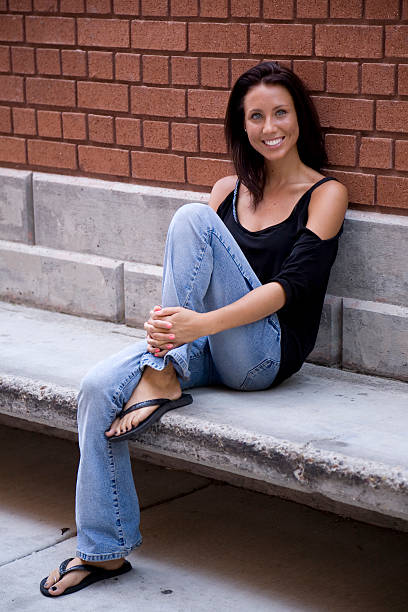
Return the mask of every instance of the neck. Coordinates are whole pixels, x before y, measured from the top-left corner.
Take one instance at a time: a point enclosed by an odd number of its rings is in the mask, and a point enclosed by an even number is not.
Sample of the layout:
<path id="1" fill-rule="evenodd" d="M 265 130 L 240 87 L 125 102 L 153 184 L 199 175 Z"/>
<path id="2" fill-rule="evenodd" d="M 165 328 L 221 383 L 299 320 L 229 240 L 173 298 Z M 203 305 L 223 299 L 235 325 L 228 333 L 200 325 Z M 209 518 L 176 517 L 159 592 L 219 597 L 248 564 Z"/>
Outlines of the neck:
<path id="1" fill-rule="evenodd" d="M 296 149 L 292 149 L 284 158 L 276 161 L 265 160 L 266 176 L 266 180 L 265 187 L 273 187 L 299 180 L 299 176 L 303 174 L 304 165 L 300 158 Z"/>

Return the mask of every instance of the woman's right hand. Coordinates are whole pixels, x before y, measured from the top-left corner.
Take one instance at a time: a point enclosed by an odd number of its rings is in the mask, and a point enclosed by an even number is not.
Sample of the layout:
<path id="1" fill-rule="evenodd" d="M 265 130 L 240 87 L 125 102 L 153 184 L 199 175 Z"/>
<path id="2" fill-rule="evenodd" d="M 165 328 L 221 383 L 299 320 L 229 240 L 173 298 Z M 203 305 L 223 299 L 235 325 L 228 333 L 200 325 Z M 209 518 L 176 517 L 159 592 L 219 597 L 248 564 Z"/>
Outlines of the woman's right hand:
<path id="1" fill-rule="evenodd" d="M 157 319 L 153 319 L 154 313 L 161 310 L 161 306 L 155 305 L 149 314 L 149 319 L 144 324 L 144 328 L 146 332 L 147 350 L 155 356 L 160 357 L 164 357 L 167 352 L 177 346 L 173 341 L 173 335 L 171 332 L 171 323 Z"/>

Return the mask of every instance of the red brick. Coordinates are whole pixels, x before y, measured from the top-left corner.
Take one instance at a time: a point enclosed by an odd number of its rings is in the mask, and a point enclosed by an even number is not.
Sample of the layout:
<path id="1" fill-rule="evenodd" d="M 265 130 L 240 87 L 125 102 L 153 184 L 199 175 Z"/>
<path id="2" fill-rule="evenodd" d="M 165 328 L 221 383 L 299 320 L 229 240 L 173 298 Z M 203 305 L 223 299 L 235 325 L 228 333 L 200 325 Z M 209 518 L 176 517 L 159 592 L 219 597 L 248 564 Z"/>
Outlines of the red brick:
<path id="1" fill-rule="evenodd" d="M 37 114 L 38 132 L 39 136 L 47 137 L 52 138 L 62 138 L 61 113 L 53 111 L 46 111 L 38 110 Z"/>
<path id="2" fill-rule="evenodd" d="M 170 0 L 170 10 L 172 16 L 198 16 L 198 0 Z"/>
<path id="3" fill-rule="evenodd" d="M 7 133 L 11 133 L 12 129 L 11 122 L 11 109 L 8 107 L 0 106 L 0 132 Z"/>
<path id="4" fill-rule="evenodd" d="M 198 58 L 181 56 L 174 56 L 171 58 L 171 62 L 172 84 L 183 84 L 194 85 L 198 84 Z"/>
<path id="5" fill-rule="evenodd" d="M 359 204 L 365 204 L 370 205 L 374 204 L 375 175 L 352 172 L 339 171 L 330 169 L 329 174 L 337 179 L 347 187 L 349 196 L 350 203 Z"/>
<path id="6" fill-rule="evenodd" d="M 182 151 L 194 152 L 198 151 L 198 126 L 194 124 L 178 123 L 172 123 L 171 129 L 172 137 L 172 149 Z"/>
<path id="7" fill-rule="evenodd" d="M 297 0 L 297 18 L 308 18 L 312 19 L 317 18 L 324 18 L 328 16 L 328 0 Z"/>
<path id="8" fill-rule="evenodd" d="M 402 25 L 400 26 L 386 26 L 385 31 L 386 29 L 385 54 L 386 56 L 401 57 L 408 57 L 408 25 Z"/>
<path id="9" fill-rule="evenodd" d="M 219 18 L 228 18 L 228 0 L 200 0 L 200 17 Z"/>
<path id="10" fill-rule="evenodd" d="M 189 49 L 194 52 L 227 53 L 241 53 L 247 51 L 247 25 L 236 23 L 217 23 L 189 22 Z"/>
<path id="11" fill-rule="evenodd" d="M 23 77 L 3 75 L 0 75 L 0 100 L 5 101 L 20 102 L 24 102 Z"/>
<path id="12" fill-rule="evenodd" d="M 362 0 L 330 0 L 330 18 L 356 19 L 360 19 L 362 16 Z"/>
<path id="13" fill-rule="evenodd" d="M 64 17 L 27 16 L 26 19 L 26 38 L 27 42 L 47 44 L 58 44 L 71 45 L 75 44 L 75 22 L 74 18 Z"/>
<path id="14" fill-rule="evenodd" d="M 35 112 L 33 109 L 21 108 L 13 108 L 13 130 L 15 134 L 36 135 L 36 123 Z"/>
<path id="15" fill-rule="evenodd" d="M 109 116 L 91 115 L 91 113 L 88 117 L 88 121 L 89 139 L 95 141 L 103 143 L 111 143 L 114 141 L 113 134 L 113 117 Z"/>
<path id="16" fill-rule="evenodd" d="M 264 0 L 263 13 L 264 18 L 269 19 L 291 19 L 294 14 L 293 0 L 270 0 L 266 3 Z"/>
<path id="17" fill-rule="evenodd" d="M 408 64 L 400 64 L 398 68 L 398 91 L 400 95 L 408 95 Z"/>
<path id="18" fill-rule="evenodd" d="M 399 15 L 399 0 L 365 0 L 365 17 L 368 19 L 382 20 L 391 19 L 398 19 Z"/>
<path id="19" fill-rule="evenodd" d="M 12 11 L 28 12 L 32 10 L 32 0 L 9 0 L 9 10 Z"/>
<path id="20" fill-rule="evenodd" d="M 209 58 L 201 57 L 201 84 L 205 86 L 215 87 L 228 88 L 229 84 L 229 62 L 228 58 Z"/>
<path id="21" fill-rule="evenodd" d="M 114 0 L 113 7 L 114 13 L 122 15 L 139 15 L 139 0 Z"/>
<path id="22" fill-rule="evenodd" d="M 157 88 L 141 86 L 135 86 L 131 88 L 131 113 L 141 115 L 150 115 L 176 117 L 185 117 L 185 90 L 166 88 Z"/>
<path id="23" fill-rule="evenodd" d="M 83 172 L 107 175 L 124 176 L 129 176 L 129 155 L 128 151 L 118 149 L 101 147 L 78 145 L 79 167 Z"/>
<path id="24" fill-rule="evenodd" d="M 116 118 L 115 122 L 116 126 L 116 139 L 117 143 L 122 145 L 139 146 L 141 145 L 141 122 L 139 119 L 123 118 Z"/>
<path id="25" fill-rule="evenodd" d="M 144 147 L 152 148 L 167 149 L 169 146 L 169 126 L 168 122 L 160 121 L 143 121 L 143 141 Z"/>
<path id="26" fill-rule="evenodd" d="M 89 13 L 106 14 L 111 12 L 111 0 L 86 0 L 86 11 Z"/>
<path id="27" fill-rule="evenodd" d="M 24 41 L 23 24 L 23 16 L 7 15 L 0 15 L 0 39 L 2 42 L 11 41 Z"/>
<path id="28" fill-rule="evenodd" d="M 231 17 L 260 17 L 260 0 L 231 0 Z"/>
<path id="29" fill-rule="evenodd" d="M 259 54 L 286 55 L 312 55 L 312 36 L 313 26 L 301 24 L 273 24 L 255 24 L 251 25 L 250 47 L 251 53 Z"/>
<path id="30" fill-rule="evenodd" d="M 266 57 L 261 61 L 274 61 L 278 62 L 281 67 L 285 67 L 291 70 L 292 70 L 292 60 L 286 59 L 288 60 L 282 59 L 277 59 L 273 57 Z"/>
<path id="31" fill-rule="evenodd" d="M 373 101 L 369 100 L 313 96 L 313 100 L 319 114 L 321 125 L 327 127 L 357 130 L 371 130 L 373 127 Z"/>
<path id="32" fill-rule="evenodd" d="M 41 48 L 36 50 L 37 70 L 39 74 L 54 75 L 60 75 L 61 71 L 60 54 L 59 49 L 43 49 Z"/>
<path id="33" fill-rule="evenodd" d="M 229 94 L 227 91 L 207 90 L 188 90 L 188 116 L 193 117 L 202 117 L 208 119 L 218 119 L 224 117 L 228 101 Z"/>
<path id="34" fill-rule="evenodd" d="M 231 59 L 231 85 L 233 85 L 240 76 L 249 69 L 256 65 L 259 61 L 255 59 Z"/>
<path id="35" fill-rule="evenodd" d="M 181 22 L 149 21 L 142 21 L 134 20 L 132 23 L 132 47 L 138 49 L 155 49 L 162 50 L 185 51 L 186 47 L 186 24 Z"/>
<path id="36" fill-rule="evenodd" d="M 407 20 L 408 18 L 408 0 L 403 0 L 402 3 L 402 19 Z"/>
<path id="37" fill-rule="evenodd" d="M 86 108 L 103 110 L 122 111 L 127 112 L 129 108 L 128 88 L 125 84 L 86 82 L 78 82 L 78 106 Z"/>
<path id="38" fill-rule="evenodd" d="M 141 0 L 141 14 L 144 16 L 166 16 L 168 13 L 168 0 Z"/>
<path id="39" fill-rule="evenodd" d="M 87 140 L 86 119 L 86 115 L 82 113 L 75 113 L 65 112 L 62 113 L 63 131 L 63 135 L 64 139 L 81 140 Z"/>
<path id="40" fill-rule="evenodd" d="M 8 46 L 0 46 L 0 72 L 9 72 L 11 68 L 10 55 L 10 50 Z"/>
<path id="41" fill-rule="evenodd" d="M 359 64 L 356 62 L 327 62 L 327 92 L 350 93 L 358 93 L 359 88 L 358 77 L 358 70 Z"/>
<path id="42" fill-rule="evenodd" d="M 76 169 L 76 145 L 72 144 L 40 140 L 28 140 L 28 160 L 30 164 L 52 168 Z"/>
<path id="43" fill-rule="evenodd" d="M 408 140 L 396 140 L 395 143 L 395 168 L 399 170 L 403 170 L 408 171 Z"/>
<path id="44" fill-rule="evenodd" d="M 60 79 L 39 78 L 27 77 L 26 87 L 27 103 L 42 104 L 52 106 L 70 107 L 75 106 L 75 82 L 70 80 Z"/>
<path id="45" fill-rule="evenodd" d="M 408 208 L 408 178 L 388 176 L 377 176 L 377 204 L 384 206 L 389 206 L 395 208 Z"/>
<path id="46" fill-rule="evenodd" d="M 348 25 L 322 25 L 318 24 L 315 29 L 315 51 L 317 56 L 323 56 L 349 58 L 379 58 L 383 56 L 382 45 L 383 30 L 382 26 Z"/>
<path id="47" fill-rule="evenodd" d="M 78 18 L 77 22 L 78 32 L 78 44 L 81 46 L 90 47 L 94 46 L 99 47 L 113 47 L 118 48 L 129 47 L 129 29 L 127 20 L 113 19 Z"/>
<path id="48" fill-rule="evenodd" d="M 85 0 L 60 0 L 60 9 L 61 13 L 83 13 L 85 10 Z"/>
<path id="49" fill-rule="evenodd" d="M 326 134 L 325 139 L 325 143 L 329 161 L 330 164 L 345 166 L 354 166 L 356 162 L 356 137 L 352 135 L 334 134 Z"/>
<path id="50" fill-rule="evenodd" d="M 115 76 L 116 80 L 132 81 L 135 82 L 140 80 L 140 54 L 122 53 L 117 53 L 115 56 Z"/>
<path id="51" fill-rule="evenodd" d="M 158 181 L 184 183 L 184 157 L 172 154 L 158 153 L 139 151 L 132 151 L 132 177 L 140 179 Z"/>
<path id="52" fill-rule="evenodd" d="M 224 160 L 200 158 L 191 158 L 187 158 L 187 182 L 194 185 L 213 186 L 216 181 L 223 177 L 234 173 L 234 169 L 232 163 Z"/>
<path id="53" fill-rule="evenodd" d="M 58 0 L 34 0 L 34 10 L 40 12 L 58 12 Z"/>
<path id="54" fill-rule="evenodd" d="M 160 84 L 169 84 L 169 57 L 160 55 L 144 55 L 142 59 L 143 75 L 143 80 L 145 83 Z"/>
<path id="55" fill-rule="evenodd" d="M 113 77 L 113 55 L 111 52 L 93 51 L 88 51 L 88 73 L 90 78 L 103 79 L 111 80 Z"/>
<path id="56" fill-rule="evenodd" d="M 12 47 L 11 49 L 12 67 L 13 73 L 31 74 L 35 74 L 35 70 L 34 49 L 30 47 Z"/>
<path id="57" fill-rule="evenodd" d="M 206 124 L 202 123 L 200 126 L 200 150 L 205 152 L 226 154 L 227 150 L 224 133 L 224 127 L 220 124 Z"/>
<path id="58" fill-rule="evenodd" d="M 0 10 L 2 11 L 6 11 L 7 9 L 7 0 L 0 0 Z"/>
<path id="59" fill-rule="evenodd" d="M 63 75 L 76 76 L 86 76 L 87 72 L 86 57 L 86 52 L 81 50 L 61 50 L 62 64 Z"/>
<path id="60" fill-rule="evenodd" d="M 364 63 L 362 66 L 362 93 L 378 94 L 382 94 L 386 95 L 394 93 L 395 83 L 395 65 L 391 64 L 378 63 Z"/>
<path id="61" fill-rule="evenodd" d="M 366 138 L 362 137 L 360 148 L 359 164 L 361 167 L 380 168 L 392 168 L 392 140 L 385 138 Z"/>
<path id="62" fill-rule="evenodd" d="M 324 62 L 317 60 L 295 60 L 293 66 L 294 72 L 298 75 L 309 90 L 314 91 L 320 91 L 324 90 Z"/>
<path id="63" fill-rule="evenodd" d="M 26 156 L 25 139 L 21 138 L 17 138 L 1 136 L 0 139 L 0 162 L 21 163 L 26 163 Z"/>
<path id="64" fill-rule="evenodd" d="M 408 123 L 408 101 L 381 101 L 377 101 L 377 109 L 376 126 L 377 130 L 397 132 L 406 132 Z"/>

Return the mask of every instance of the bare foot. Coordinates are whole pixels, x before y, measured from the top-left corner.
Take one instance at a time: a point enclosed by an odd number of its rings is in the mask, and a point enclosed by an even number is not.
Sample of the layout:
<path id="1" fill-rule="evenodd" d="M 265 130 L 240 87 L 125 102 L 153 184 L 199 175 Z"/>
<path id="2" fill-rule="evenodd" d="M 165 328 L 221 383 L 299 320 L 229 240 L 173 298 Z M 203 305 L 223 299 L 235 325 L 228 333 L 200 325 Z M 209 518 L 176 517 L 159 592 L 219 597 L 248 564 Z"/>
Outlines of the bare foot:
<path id="1" fill-rule="evenodd" d="M 160 372 L 149 367 L 145 368 L 141 378 L 124 409 L 128 408 L 137 403 L 157 398 L 165 398 L 173 400 L 178 399 L 181 395 L 181 388 L 173 366 L 170 364 Z M 110 428 L 105 434 L 108 438 L 119 435 L 134 428 L 156 410 L 157 406 L 148 406 L 148 407 L 132 412 L 121 419 L 117 418 L 114 420 Z"/>
<path id="2" fill-rule="evenodd" d="M 54 569 L 49 575 L 44 585 L 51 596 L 60 596 L 69 587 L 79 584 L 84 578 L 91 573 L 87 571 L 73 571 L 65 575 L 60 579 L 59 569 Z M 118 569 L 124 563 L 124 559 L 117 559 L 98 563 L 85 561 L 77 557 L 68 563 L 67 568 L 77 565 L 86 564 L 110 570 Z"/>

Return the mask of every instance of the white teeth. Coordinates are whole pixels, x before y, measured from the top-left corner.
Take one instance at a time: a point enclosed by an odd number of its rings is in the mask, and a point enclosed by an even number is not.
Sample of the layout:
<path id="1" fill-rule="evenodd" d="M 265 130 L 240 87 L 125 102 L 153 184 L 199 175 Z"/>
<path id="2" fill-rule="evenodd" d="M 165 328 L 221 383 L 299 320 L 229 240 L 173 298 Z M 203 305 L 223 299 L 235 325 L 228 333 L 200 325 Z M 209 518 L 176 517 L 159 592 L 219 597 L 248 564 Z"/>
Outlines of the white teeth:
<path id="1" fill-rule="evenodd" d="M 277 139 L 269 140 L 265 140 L 264 143 L 269 146 L 273 146 L 279 143 L 284 139 L 282 138 L 275 138 Z"/>

